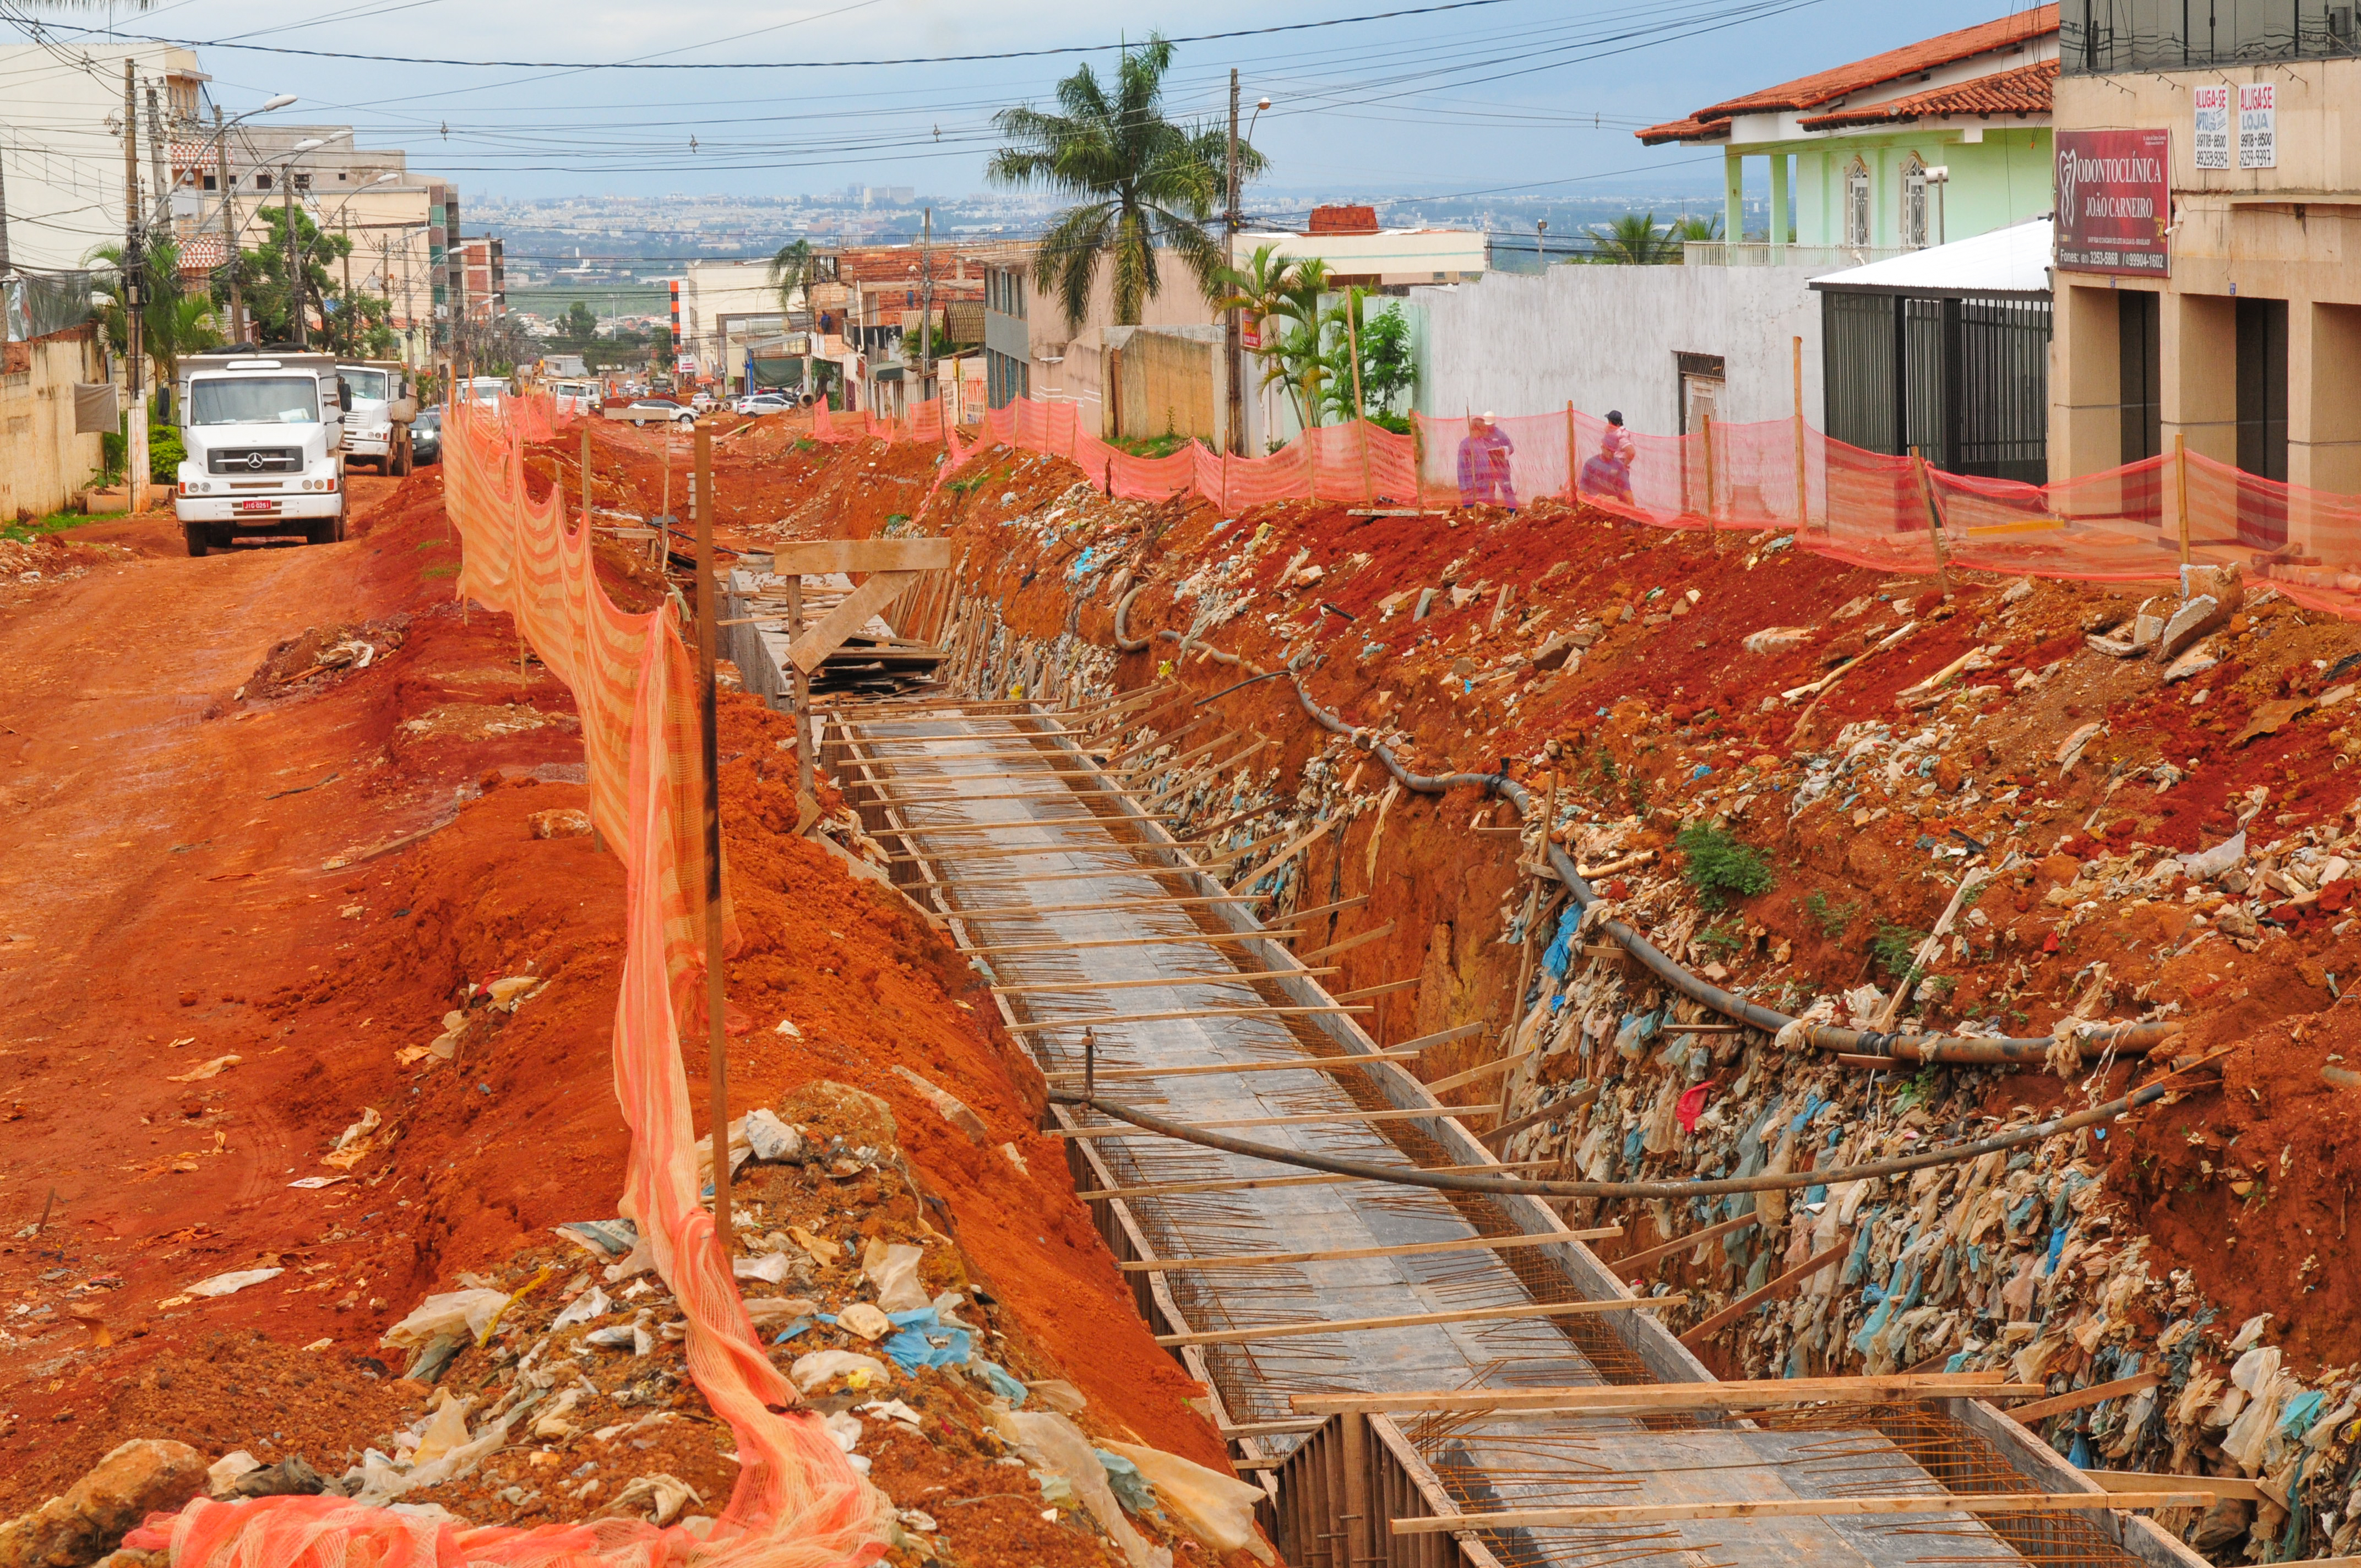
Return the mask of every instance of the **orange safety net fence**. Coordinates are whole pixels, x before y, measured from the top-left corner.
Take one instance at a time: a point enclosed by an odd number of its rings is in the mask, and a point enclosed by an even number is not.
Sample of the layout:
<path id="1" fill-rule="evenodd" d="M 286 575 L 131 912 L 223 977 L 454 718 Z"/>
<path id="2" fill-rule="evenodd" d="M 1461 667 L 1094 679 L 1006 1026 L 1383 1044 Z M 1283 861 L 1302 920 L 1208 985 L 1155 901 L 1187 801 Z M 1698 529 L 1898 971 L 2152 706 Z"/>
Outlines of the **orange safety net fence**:
<path id="1" fill-rule="evenodd" d="M 536 502 L 526 488 L 522 430 L 541 423 L 511 399 L 507 407 L 461 402 L 448 410 L 444 463 L 446 509 L 463 541 L 458 593 L 511 616 L 544 663 L 574 693 L 582 723 L 594 821 L 624 858 L 628 941 L 613 1028 L 614 1086 L 631 1139 L 619 1212 L 635 1222 L 645 1257 L 673 1290 L 686 1321 L 686 1357 L 693 1380 L 735 1435 L 741 1475 L 728 1507 L 703 1538 L 629 1519 L 521 1529 L 437 1523 L 331 1497 L 192 1502 L 176 1516 L 158 1516 L 139 1537 L 152 1549 L 170 1542 L 175 1568 L 460 1568 L 460 1564 L 582 1568 L 857 1568 L 884 1555 L 874 1493 L 766 1354 L 740 1296 L 710 1213 L 699 1204 L 693 1121 L 679 1036 L 702 1003 L 703 782 L 694 668 L 673 603 L 641 615 L 617 609 L 596 580 L 588 526 L 569 527 L 561 489 Z"/>
<path id="2" fill-rule="evenodd" d="M 1078 404 L 1022 400 L 989 412 L 983 440 L 1068 458 L 1109 495 L 1154 499 L 1192 489 L 1228 512 L 1279 499 L 1312 499 L 1373 506 L 1521 505 L 1543 497 L 1582 500 L 1655 527 L 1792 534 L 1795 546 L 1878 571 L 1921 574 L 1950 567 L 2048 577 L 2127 582 L 2172 576 L 2181 563 L 2241 565 L 2305 606 L 2361 620 L 2361 499 L 2265 479 L 2197 453 L 2173 454 L 2046 485 L 1950 474 L 1912 457 L 1876 454 L 1830 438 L 1797 419 L 1726 425 L 1679 436 L 1637 434 L 1576 411 L 1483 420 L 1413 416 L 1408 435 L 1363 422 L 1307 430 L 1273 455 L 1250 458 L 1218 454 L 1198 442 L 1162 458 L 1138 458 L 1083 430 Z M 913 417 L 893 439 L 933 439 L 934 423 Z M 945 476 L 969 453 L 952 432 Z M 823 440 L 860 439 L 841 423 Z"/>

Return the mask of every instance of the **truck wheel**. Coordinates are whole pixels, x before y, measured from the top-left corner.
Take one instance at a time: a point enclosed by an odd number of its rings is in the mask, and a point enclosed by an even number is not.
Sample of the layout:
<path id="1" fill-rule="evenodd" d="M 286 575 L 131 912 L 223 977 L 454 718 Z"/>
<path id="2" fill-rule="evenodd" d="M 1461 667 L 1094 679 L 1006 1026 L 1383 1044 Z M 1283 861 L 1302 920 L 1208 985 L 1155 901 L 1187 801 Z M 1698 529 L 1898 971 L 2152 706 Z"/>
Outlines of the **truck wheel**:
<path id="1" fill-rule="evenodd" d="M 203 557 L 208 554 L 210 532 L 204 524 L 192 522 L 182 525 L 188 555 L 193 557 Z"/>

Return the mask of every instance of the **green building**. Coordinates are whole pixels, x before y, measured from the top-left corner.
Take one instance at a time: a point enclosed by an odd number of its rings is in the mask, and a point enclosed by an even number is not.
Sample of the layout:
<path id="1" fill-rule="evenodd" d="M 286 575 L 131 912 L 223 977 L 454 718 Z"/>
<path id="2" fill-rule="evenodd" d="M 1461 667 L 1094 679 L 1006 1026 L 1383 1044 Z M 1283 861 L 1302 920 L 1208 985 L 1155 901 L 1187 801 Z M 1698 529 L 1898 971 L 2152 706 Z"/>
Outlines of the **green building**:
<path id="1" fill-rule="evenodd" d="M 1644 144 L 1719 144 L 1726 149 L 1724 244 L 1690 246 L 1691 264 L 1845 265 L 1969 237 L 2047 214 L 2054 205 L 2050 104 L 2059 68 L 2059 10 L 2052 5 L 1944 35 L 1712 105 L 1637 134 Z M 1773 223 L 1767 235 L 1745 233 L 1740 203 L 1748 159 L 1767 161 Z"/>

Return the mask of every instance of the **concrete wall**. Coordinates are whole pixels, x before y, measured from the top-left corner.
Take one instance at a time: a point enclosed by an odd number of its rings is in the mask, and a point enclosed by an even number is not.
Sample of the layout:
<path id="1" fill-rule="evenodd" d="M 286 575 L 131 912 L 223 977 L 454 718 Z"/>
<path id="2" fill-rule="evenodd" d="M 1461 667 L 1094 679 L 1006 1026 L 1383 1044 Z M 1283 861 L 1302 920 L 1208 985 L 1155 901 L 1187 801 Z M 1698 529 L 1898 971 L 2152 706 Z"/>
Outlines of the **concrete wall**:
<path id="1" fill-rule="evenodd" d="M 1821 404 L 1821 340 L 1819 299 L 1806 287 L 1812 271 L 1803 269 L 1560 265 L 1537 277 L 1489 274 L 1477 283 L 1411 291 L 1427 315 L 1417 409 L 1435 417 L 1491 411 L 1505 416 L 1562 411 L 1568 401 L 1594 416 L 1617 408 L 1634 432 L 1670 435 L 1680 432 L 1676 353 L 1721 355 L 1728 378 L 1719 418 L 1742 423 L 1794 415 L 1793 338 L 1803 337 L 1804 412 L 1816 427 Z"/>
<path id="2" fill-rule="evenodd" d="M 5 345 L 5 369 L 0 369 L 0 520 L 13 521 L 24 514 L 45 515 L 65 510 L 77 493 L 93 481 L 101 462 L 101 435 L 74 433 L 73 389 L 76 383 L 97 379 L 93 329 L 85 326 L 24 344 Z"/>
<path id="3" fill-rule="evenodd" d="M 1170 434 L 1201 438 L 1217 446 L 1221 444 L 1223 414 L 1222 331 L 1208 326 L 1180 330 L 1110 329 L 1106 334 L 1118 363 L 1115 382 L 1118 395 L 1110 411 L 1111 433 L 1128 439 L 1152 439 Z"/>

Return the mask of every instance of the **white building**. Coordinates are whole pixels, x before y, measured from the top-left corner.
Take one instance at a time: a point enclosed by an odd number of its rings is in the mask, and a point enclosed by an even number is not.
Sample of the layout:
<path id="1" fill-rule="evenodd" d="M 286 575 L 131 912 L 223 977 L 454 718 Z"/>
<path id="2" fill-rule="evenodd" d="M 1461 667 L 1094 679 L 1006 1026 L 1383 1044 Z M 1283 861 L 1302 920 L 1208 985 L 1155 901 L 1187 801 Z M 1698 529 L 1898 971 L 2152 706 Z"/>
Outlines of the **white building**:
<path id="1" fill-rule="evenodd" d="M 80 268 L 93 247 L 125 242 L 126 225 L 125 160 L 121 136 L 126 92 L 126 62 L 130 62 L 137 131 L 139 210 L 156 216 L 160 196 L 170 190 L 171 126 L 195 117 L 204 77 L 189 49 L 151 43 L 58 45 L 0 44 L 0 174 L 5 174 L 8 261 L 22 271 L 56 271 Z"/>

